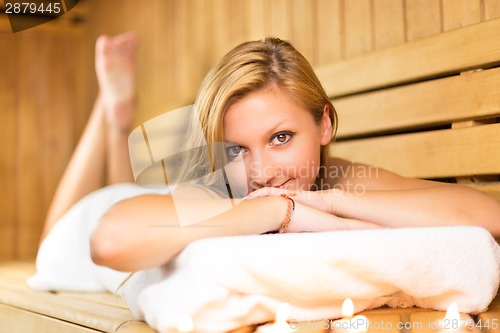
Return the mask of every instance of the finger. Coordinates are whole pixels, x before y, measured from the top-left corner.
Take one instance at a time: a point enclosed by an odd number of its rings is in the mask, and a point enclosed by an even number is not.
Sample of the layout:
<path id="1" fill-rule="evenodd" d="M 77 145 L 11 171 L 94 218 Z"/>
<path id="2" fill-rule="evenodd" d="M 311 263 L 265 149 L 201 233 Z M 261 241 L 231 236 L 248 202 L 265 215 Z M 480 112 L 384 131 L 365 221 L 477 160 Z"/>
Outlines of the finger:
<path id="1" fill-rule="evenodd" d="M 251 199 L 255 198 L 268 196 L 275 195 L 277 196 L 283 194 L 288 193 L 289 191 L 282 189 L 271 187 L 265 187 L 254 191 L 247 195 L 247 198 Z"/>

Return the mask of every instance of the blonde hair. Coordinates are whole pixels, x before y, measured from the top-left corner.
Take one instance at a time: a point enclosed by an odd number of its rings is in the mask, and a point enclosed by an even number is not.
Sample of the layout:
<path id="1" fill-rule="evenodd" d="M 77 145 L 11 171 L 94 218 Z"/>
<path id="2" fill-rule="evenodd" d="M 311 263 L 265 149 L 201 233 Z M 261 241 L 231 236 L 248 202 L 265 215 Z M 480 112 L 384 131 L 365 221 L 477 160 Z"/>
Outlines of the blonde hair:
<path id="1" fill-rule="evenodd" d="M 206 140 L 207 148 L 195 150 L 183 164 L 190 167 L 184 170 L 180 180 L 194 179 L 213 172 L 226 164 L 225 155 L 222 150 L 224 141 L 223 118 L 229 107 L 249 94 L 263 89 L 277 87 L 310 112 L 315 122 L 319 124 L 322 120 L 325 104 L 329 109 L 329 113 L 332 124 L 334 139 L 337 126 L 337 115 L 329 98 L 308 61 L 289 42 L 276 38 L 268 38 L 264 40 L 247 42 L 239 45 L 227 53 L 213 69 L 206 76 L 200 88 L 195 102 L 196 114 L 192 122 L 199 121 L 204 136 L 189 134 L 189 147 L 201 147 Z M 327 166 L 329 158 L 328 146 L 324 146 L 321 153 L 321 166 Z M 211 184 L 210 177 L 204 180 Z"/>

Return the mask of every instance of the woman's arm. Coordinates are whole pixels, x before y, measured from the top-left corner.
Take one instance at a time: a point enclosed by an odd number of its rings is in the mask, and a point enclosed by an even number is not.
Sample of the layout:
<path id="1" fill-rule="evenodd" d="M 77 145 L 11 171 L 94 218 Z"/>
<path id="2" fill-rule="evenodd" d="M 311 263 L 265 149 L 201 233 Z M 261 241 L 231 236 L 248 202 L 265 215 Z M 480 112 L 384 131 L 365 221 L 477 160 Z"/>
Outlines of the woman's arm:
<path id="1" fill-rule="evenodd" d="M 278 230 L 284 218 L 288 206 L 287 199 L 275 196 L 242 201 L 234 207 L 220 214 L 190 226 L 181 227 L 172 196 L 168 195 L 145 195 L 123 201 L 115 205 L 103 216 L 91 239 L 91 252 L 94 262 L 117 270 L 130 271 L 149 268 L 163 264 L 172 258 L 188 244 L 198 239 L 209 237 L 240 235 L 253 235 Z M 376 228 L 373 224 L 358 221 L 354 219 L 344 219 L 296 202 L 295 210 L 292 214 L 288 232 L 319 231 Z M 193 211 L 213 210 L 216 204 L 227 205 L 228 199 L 208 199 L 185 198 L 186 204 L 190 204 Z"/>
<path id="2" fill-rule="evenodd" d="M 500 236 L 500 202 L 488 195 L 466 186 L 415 179 L 409 179 L 383 169 L 336 159 L 336 163 L 345 170 L 351 168 L 356 172 L 345 172 L 343 177 L 337 180 L 337 190 L 330 191 L 332 196 L 331 201 L 332 213 L 345 217 L 363 220 L 389 227 L 404 227 L 460 225 L 474 225 L 486 228 L 495 237 Z"/>
<path id="3" fill-rule="evenodd" d="M 294 199 L 322 211 L 345 218 L 372 223 L 385 227 L 420 227 L 462 225 L 472 225 L 484 227 L 495 237 L 500 237 L 500 202 L 494 198 L 490 196 L 466 186 L 414 179 L 405 178 L 383 169 L 365 165 L 335 159 L 335 174 L 340 176 L 326 187 L 330 188 L 320 191 L 299 191 Z M 264 188 L 250 193 L 249 198 L 254 198 L 279 195 L 290 191 L 273 188 Z"/>
<path id="4" fill-rule="evenodd" d="M 333 213 L 340 216 L 358 219 L 389 227 L 421 227 L 455 225 L 474 225 L 484 227 L 495 237 L 500 237 L 500 203 L 492 197 L 464 186 L 449 184 L 442 184 L 437 186 L 397 190 L 368 190 L 362 194 L 358 194 L 344 191 L 331 190 Z"/>
<path id="5" fill-rule="evenodd" d="M 287 202 L 279 197 L 267 198 L 253 202 L 244 202 L 221 214 L 198 223 L 187 226 L 181 226 L 175 207 L 174 201 L 171 195 L 143 195 L 117 203 L 103 216 L 91 238 L 91 254 L 94 262 L 117 270 L 130 271 L 148 268 L 160 265 L 168 261 L 189 243 L 195 240 L 208 237 L 253 234 L 257 234 L 278 229 L 287 209 Z M 207 200 L 193 199 L 192 204 L 192 209 L 198 211 L 211 208 L 218 202 L 226 205 L 227 199 L 216 200 L 212 199 Z M 256 219 L 256 211 L 262 212 Z"/>

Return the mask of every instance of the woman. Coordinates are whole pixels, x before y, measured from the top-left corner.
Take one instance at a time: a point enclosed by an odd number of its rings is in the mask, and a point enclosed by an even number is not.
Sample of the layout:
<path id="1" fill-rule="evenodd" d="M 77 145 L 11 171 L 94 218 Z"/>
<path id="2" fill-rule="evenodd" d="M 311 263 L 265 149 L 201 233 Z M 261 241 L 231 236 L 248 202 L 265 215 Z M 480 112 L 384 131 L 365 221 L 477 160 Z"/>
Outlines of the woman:
<path id="1" fill-rule="evenodd" d="M 500 236 L 500 205 L 495 199 L 467 187 L 401 177 L 388 171 L 329 157 L 328 148 L 337 127 L 335 110 L 306 59 L 288 43 L 274 38 L 263 41 L 244 43 L 228 53 L 205 78 L 195 103 L 197 120 L 201 126 L 210 164 L 207 177 L 200 177 L 200 168 L 206 168 L 205 160 L 198 156 L 190 156 L 180 182 L 201 178 L 191 186 L 180 187 L 169 194 L 150 194 L 140 195 L 121 201 L 110 208 L 101 218 L 91 238 L 91 251 L 94 262 L 117 270 L 132 271 L 160 265 L 168 261 L 192 241 L 206 237 L 255 234 L 277 231 L 293 232 L 448 225 L 477 225 L 486 228 L 495 236 Z M 97 44 L 97 72 L 104 102 L 99 102 L 58 191 L 48 218 L 46 230 L 80 197 L 96 189 L 104 177 L 103 166 L 107 163 L 111 183 L 132 180 L 125 141 L 132 117 L 133 101 L 133 56 L 127 53 L 135 43 L 135 36 L 125 35 L 114 39 L 100 38 Z M 179 202 L 198 213 L 196 227 L 170 227 L 185 226 L 176 209 Z M 221 180 L 229 186 L 230 197 L 222 196 Z M 100 146 L 99 154 L 90 153 L 90 146 Z M 234 203 L 239 193 L 245 200 Z M 200 141 L 199 137 L 192 135 L 191 140 Z M 117 84 L 117 78 L 128 84 Z M 171 226 L 163 228 L 151 227 L 159 225 Z M 232 208 L 226 209 L 229 200 Z"/>

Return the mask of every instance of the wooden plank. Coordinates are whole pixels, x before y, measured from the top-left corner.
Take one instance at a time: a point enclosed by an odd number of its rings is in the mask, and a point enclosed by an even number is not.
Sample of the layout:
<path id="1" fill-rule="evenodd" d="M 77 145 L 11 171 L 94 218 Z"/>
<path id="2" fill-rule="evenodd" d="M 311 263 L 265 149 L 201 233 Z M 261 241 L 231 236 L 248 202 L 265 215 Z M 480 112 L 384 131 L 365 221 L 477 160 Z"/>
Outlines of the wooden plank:
<path id="1" fill-rule="evenodd" d="M 77 138 L 73 137 L 74 133 L 73 120 L 77 112 L 79 91 L 83 91 L 84 83 L 77 75 L 81 64 L 78 57 L 73 55 L 81 53 L 80 44 L 81 38 L 75 35 L 61 36 L 48 35 L 43 37 L 44 42 L 47 46 L 48 50 L 46 62 L 40 65 L 45 66 L 44 75 L 38 80 L 39 90 L 43 91 L 39 103 L 38 115 L 41 127 L 41 135 L 39 139 L 43 147 L 42 157 L 43 183 L 43 193 L 38 193 L 39 199 L 44 204 L 43 211 L 47 210 L 60 180 L 73 151 Z M 43 223 L 43 216 L 36 230 L 40 234 Z"/>
<path id="2" fill-rule="evenodd" d="M 0 33 L 12 33 L 10 23 L 6 14 L 0 13 Z"/>
<path id="3" fill-rule="evenodd" d="M 316 44 L 317 65 L 328 64 L 341 58 L 342 52 L 341 47 L 342 43 L 341 8 L 341 0 L 318 0 L 316 15 L 317 19 Z"/>
<path id="4" fill-rule="evenodd" d="M 410 41 L 441 33 L 441 6 L 440 1 L 432 0 L 405 0 L 406 26 L 406 40 Z"/>
<path id="5" fill-rule="evenodd" d="M 497 88 L 500 84 L 500 67 L 464 75 L 456 76 L 388 89 L 332 100 L 339 116 L 339 127 L 338 138 L 360 135 L 364 135 L 394 130 L 399 131 L 407 129 L 446 124 L 458 121 L 500 116 L 500 92 Z"/>
<path id="6" fill-rule="evenodd" d="M 146 98 L 140 98 L 140 107 L 134 122 L 137 125 L 177 105 L 177 89 L 176 78 L 173 72 L 178 64 L 183 61 L 184 55 L 175 49 L 174 40 L 174 28 L 173 24 L 175 14 L 173 1 L 154 1 L 148 9 L 144 11 L 144 15 L 150 14 L 149 19 L 151 24 L 144 26 L 144 34 L 141 38 L 139 49 L 140 50 L 138 62 L 138 66 L 143 74 L 142 79 L 139 84 L 139 93 Z M 212 55 L 213 50 L 205 53 L 207 61 Z M 206 7 L 206 13 L 207 17 L 211 12 L 211 7 Z M 198 19 L 198 14 L 193 17 L 194 22 Z M 163 76 L 162 72 L 171 74 Z"/>
<path id="7" fill-rule="evenodd" d="M 315 56 L 315 34 L 314 36 L 315 11 L 314 2 L 307 0 L 294 0 L 291 2 L 292 8 L 292 38 L 293 44 L 311 64 L 317 63 Z"/>
<path id="8" fill-rule="evenodd" d="M 118 328 L 116 332 L 119 333 L 156 333 L 158 332 L 144 322 L 136 321 L 130 321 L 125 323 Z"/>
<path id="9" fill-rule="evenodd" d="M 228 12 L 229 8 L 227 0 L 211 0 L 212 6 L 211 10 L 213 17 L 213 29 L 214 37 L 213 42 L 214 46 L 212 52 L 214 53 L 213 58 L 219 60 L 223 55 L 229 51 L 230 47 L 230 35 L 228 27 L 228 20 L 227 22 L 229 16 Z"/>
<path id="10" fill-rule="evenodd" d="M 247 22 L 246 23 L 247 16 L 245 12 L 245 0 L 232 0 L 227 3 L 228 10 L 226 20 L 225 22 L 228 28 L 229 36 L 227 48 L 227 51 L 244 42 L 248 41 L 247 32 L 246 30 Z"/>
<path id="11" fill-rule="evenodd" d="M 27 311 L 11 306 L 0 304 L 0 321 L 4 329 L 8 328 L 8 332 L 40 332 L 63 333 L 83 333 L 100 332 L 95 330 L 53 318 Z"/>
<path id="12" fill-rule="evenodd" d="M 481 327 L 481 332 L 486 333 L 500 333 L 500 310 L 495 310 L 497 311 L 489 311 L 485 313 L 481 313 L 478 317 L 477 327 Z"/>
<path id="13" fill-rule="evenodd" d="M 259 40 L 263 39 L 268 36 L 269 26 L 269 11 L 267 5 L 269 4 L 264 0 L 255 0 L 251 1 L 246 1 L 244 4 L 245 8 L 244 13 L 246 16 L 246 35 L 249 40 Z"/>
<path id="14" fill-rule="evenodd" d="M 452 330 L 444 330 L 438 325 L 444 325 L 438 321 L 441 321 L 445 318 L 446 312 L 438 311 L 433 311 L 431 312 L 420 312 L 412 314 L 410 318 L 411 327 L 409 331 L 411 333 L 431 333 L 442 332 L 447 331 L 452 332 Z M 473 320 L 468 314 L 460 313 L 460 322 L 463 326 L 466 322 L 468 326 L 471 325 L 471 329 L 465 331 L 472 333 L 480 333 L 480 330 L 473 326 L 472 328 Z M 456 331 L 457 332 L 464 332 L 464 330 Z"/>
<path id="15" fill-rule="evenodd" d="M 404 6 L 404 5 L 402 0 L 373 0 L 373 16 L 374 20 L 373 25 L 374 43 L 374 49 L 380 49 L 395 45 L 400 44 L 405 42 Z"/>
<path id="16" fill-rule="evenodd" d="M 493 19 L 498 18 L 500 17 L 500 1 L 498 0 L 483 0 L 484 2 L 484 20 L 489 20 Z"/>
<path id="17" fill-rule="evenodd" d="M 176 90 L 175 94 L 180 103 L 187 105 L 192 103 L 196 89 L 192 85 L 191 75 L 195 68 L 192 64 L 194 59 L 191 46 L 191 41 L 192 21 L 188 11 L 188 1 L 174 1 L 172 10 L 175 14 L 173 18 L 172 26 L 173 32 L 173 48 L 178 54 L 178 59 L 172 69 L 172 74 L 176 82 L 175 88 Z M 225 30 L 228 31 L 235 30 L 233 25 Z M 228 44 L 230 42 L 225 40 Z"/>
<path id="18" fill-rule="evenodd" d="M 119 296 L 106 293 L 54 293 L 35 291 L 28 288 L 25 281 L 27 277 L 31 276 L 35 270 L 34 262 L 11 261 L 0 263 L 0 321 L 4 324 L 8 322 L 10 331 L 18 326 L 13 324 L 21 318 L 31 324 L 32 316 L 36 316 L 37 330 L 25 330 L 26 332 L 37 331 L 51 331 L 59 327 L 60 323 L 69 325 L 69 327 L 63 326 L 61 332 L 72 332 L 74 327 L 88 327 L 90 331 L 100 331 L 113 332 L 117 330 L 121 332 L 123 325 L 130 328 L 123 332 L 130 332 L 132 328 L 136 328 L 133 332 L 153 332 L 155 331 L 144 323 L 134 319 L 123 301 Z M 5 321 L 3 320 L 7 315 L 11 318 L 16 318 L 15 322 Z"/>
<path id="19" fill-rule="evenodd" d="M 271 36 L 280 38 L 286 40 L 291 40 L 292 34 L 292 30 L 291 23 L 292 19 L 291 6 L 290 2 L 287 0 L 274 0 L 270 2 L 270 32 Z"/>
<path id="20" fill-rule="evenodd" d="M 15 182 L 17 165 L 16 160 L 17 141 L 16 138 L 17 108 L 17 94 L 16 87 L 18 78 L 17 65 L 17 43 L 13 33 L 8 33 L 0 32 L 0 50 L 4 50 L 0 53 L 0 62 L 2 65 L 2 73 L 0 76 L 0 111 L 0 141 L 4 143 L 0 157 L 0 199 L 0 237 L 0 260 L 13 259 L 15 254 L 16 206 L 16 186 Z"/>
<path id="21" fill-rule="evenodd" d="M 50 69 L 47 68 L 49 53 L 48 45 L 44 39 L 32 34 L 23 34 L 17 36 L 19 43 L 19 61 L 18 74 L 20 79 L 17 88 L 19 96 L 18 116 L 19 120 L 17 128 L 18 134 L 18 153 L 17 160 L 18 170 L 16 179 L 17 187 L 17 204 L 16 208 L 18 212 L 18 232 L 16 236 L 16 254 L 19 259 L 25 259 L 34 258 L 40 234 L 40 226 L 44 219 L 46 211 L 43 195 L 44 191 L 43 187 L 44 169 L 43 160 L 45 149 L 41 139 L 43 135 L 40 117 L 42 113 L 42 100 L 46 91 L 43 86 L 49 83 L 47 79 Z"/>
<path id="22" fill-rule="evenodd" d="M 93 301 L 74 298 L 68 298 L 57 294 L 30 290 L 26 285 L 17 285 L 0 281 L 0 304 L 2 304 L 49 317 L 57 318 L 64 321 L 106 332 L 111 331 L 115 331 L 119 326 L 125 322 L 135 320 L 128 309 L 101 304 Z"/>
<path id="23" fill-rule="evenodd" d="M 370 54 L 340 61 L 329 64 L 315 69 L 328 94 L 333 97 L 369 90 L 446 74 L 457 73 L 473 68 L 479 68 L 483 66 L 500 63 L 500 19 L 489 21 L 403 44 L 387 49 L 375 51 Z M 460 56 L 457 56 L 457 50 L 460 50 Z"/>
<path id="24" fill-rule="evenodd" d="M 463 27 L 476 23 L 479 23 L 481 20 L 481 0 L 442 0 L 443 14 L 443 31 L 446 31 Z"/>
<path id="25" fill-rule="evenodd" d="M 500 200 L 500 182 L 482 182 L 478 183 L 471 183 L 463 184 L 485 193 L 496 198 L 496 199 Z"/>
<path id="26" fill-rule="evenodd" d="M 371 4 L 370 0 L 350 0 L 344 2 L 344 25 L 345 23 L 344 32 L 344 53 L 345 57 L 350 57 L 366 53 L 373 49 L 372 30 L 372 19 Z"/>
<path id="27" fill-rule="evenodd" d="M 500 174 L 500 124 L 493 124 L 468 128 L 433 131 L 349 141 L 334 143 L 331 148 L 332 156 L 337 156 L 350 160 L 365 163 L 390 170 L 407 177 L 426 178 L 441 178 L 477 175 Z"/>

